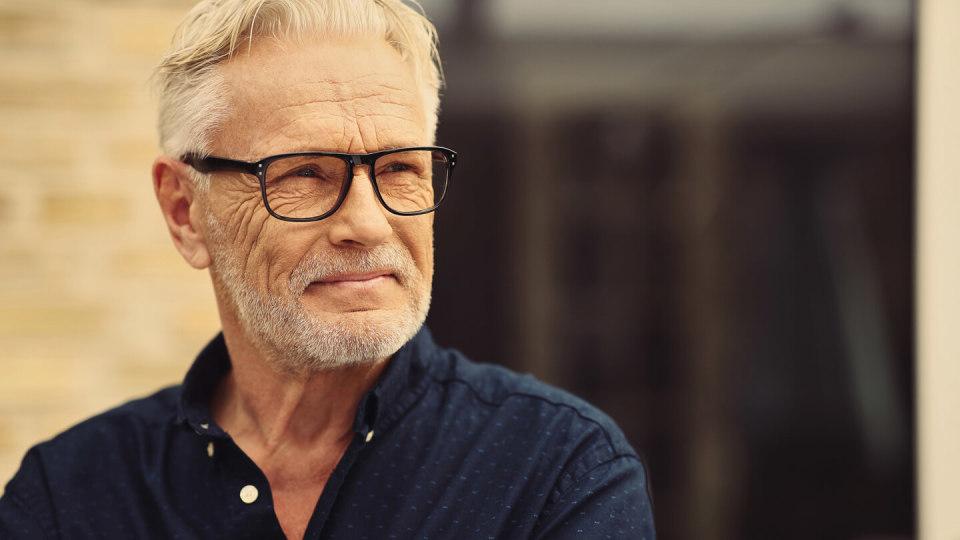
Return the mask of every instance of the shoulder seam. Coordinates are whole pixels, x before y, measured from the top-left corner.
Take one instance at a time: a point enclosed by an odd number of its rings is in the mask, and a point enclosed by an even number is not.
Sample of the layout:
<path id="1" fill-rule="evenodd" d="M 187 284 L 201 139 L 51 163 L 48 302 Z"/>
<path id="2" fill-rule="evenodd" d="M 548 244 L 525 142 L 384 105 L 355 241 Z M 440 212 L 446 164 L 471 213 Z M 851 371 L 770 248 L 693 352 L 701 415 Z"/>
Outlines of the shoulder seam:
<path id="1" fill-rule="evenodd" d="M 563 479 L 568 479 L 574 484 L 581 479 L 588 475 L 595 470 L 614 461 L 624 458 L 629 458 L 642 462 L 639 457 L 633 454 L 624 453 L 615 455 L 607 459 L 601 461 L 592 466 L 575 478 L 573 471 L 568 471 L 563 475 Z M 566 490 L 562 491 L 557 487 L 557 495 L 559 499 L 566 494 Z"/>
<path id="2" fill-rule="evenodd" d="M 553 491 L 548 508 L 537 517 L 537 526 L 550 515 L 569 492 L 569 490 L 581 480 L 599 468 L 622 459 L 632 459 L 639 462 L 644 471 L 645 484 L 647 483 L 646 476 L 646 471 L 643 463 L 639 456 L 632 454 L 617 454 L 594 465 L 579 475 L 575 479 L 572 471 L 565 472 L 557 486 Z M 561 490 L 559 486 L 562 482 L 569 478 L 570 480 L 569 486 L 565 489 Z"/>
<path id="3" fill-rule="evenodd" d="M 577 408 L 571 405 L 554 401 L 538 395 L 522 392 L 511 391 L 504 395 L 505 400 L 510 397 L 525 397 L 537 400 L 557 407 L 569 409 L 582 419 L 595 425 L 599 428 L 605 439 L 611 451 L 615 453 L 615 447 L 611 437 L 607 430 L 600 422 L 585 415 Z M 453 382 L 461 383 L 469 389 L 476 397 L 481 402 L 490 406 L 500 406 L 502 402 L 498 403 L 488 399 L 479 392 L 474 386 L 464 379 L 456 377 L 442 378 L 438 378 L 430 374 L 431 379 L 440 384 L 445 384 Z"/>

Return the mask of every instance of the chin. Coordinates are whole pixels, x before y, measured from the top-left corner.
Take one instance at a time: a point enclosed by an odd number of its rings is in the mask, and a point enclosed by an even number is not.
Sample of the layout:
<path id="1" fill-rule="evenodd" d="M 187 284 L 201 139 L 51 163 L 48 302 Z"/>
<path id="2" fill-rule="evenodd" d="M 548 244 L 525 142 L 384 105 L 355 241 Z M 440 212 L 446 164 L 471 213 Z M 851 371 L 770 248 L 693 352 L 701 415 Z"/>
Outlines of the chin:
<path id="1" fill-rule="evenodd" d="M 365 309 L 350 312 L 320 315 L 310 314 L 298 320 L 291 320 L 284 330 L 268 337 L 271 347 L 277 353 L 273 355 L 278 368 L 296 373 L 314 372 L 375 363 L 393 355 L 419 330 L 425 320 L 426 312 L 413 309 Z"/>

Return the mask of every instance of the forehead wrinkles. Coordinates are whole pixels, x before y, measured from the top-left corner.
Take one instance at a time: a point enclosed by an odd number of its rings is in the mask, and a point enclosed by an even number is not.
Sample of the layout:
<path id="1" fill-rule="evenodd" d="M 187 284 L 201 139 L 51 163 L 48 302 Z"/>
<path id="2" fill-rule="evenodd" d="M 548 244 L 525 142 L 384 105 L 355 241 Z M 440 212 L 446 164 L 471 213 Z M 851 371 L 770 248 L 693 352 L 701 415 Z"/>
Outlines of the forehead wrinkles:
<path id="1" fill-rule="evenodd" d="M 258 88 L 236 88 L 234 113 L 220 133 L 218 146 L 225 151 L 246 159 L 258 159 L 266 155 L 288 151 L 335 149 L 354 151 L 372 151 L 378 149 L 381 141 L 387 144 L 419 144 L 426 135 L 426 117 L 417 92 L 385 77 L 365 76 L 362 81 L 320 80 L 278 84 L 267 93 Z"/>
<path id="2" fill-rule="evenodd" d="M 333 128 L 340 132 L 342 140 L 373 129 L 382 135 L 406 138 L 417 137 L 424 121 L 423 109 L 416 92 L 381 77 L 370 77 L 348 81 L 313 81 L 300 83 L 285 90 L 285 95 L 264 119 L 264 126 L 268 129 L 282 130 L 288 136 L 306 135 L 313 136 L 312 130 Z"/>
<path id="3" fill-rule="evenodd" d="M 418 93 L 414 89 L 405 87 L 403 79 L 399 77 L 375 74 L 369 74 L 352 79 L 330 78 L 319 78 L 311 80 L 289 81 L 272 81 L 265 86 L 261 84 L 248 88 L 238 87 L 236 93 L 250 95 L 254 98 L 250 104 L 256 106 L 258 101 L 262 102 L 260 107 L 278 113 L 297 107 L 330 105 L 345 108 L 377 106 L 419 109 Z"/>

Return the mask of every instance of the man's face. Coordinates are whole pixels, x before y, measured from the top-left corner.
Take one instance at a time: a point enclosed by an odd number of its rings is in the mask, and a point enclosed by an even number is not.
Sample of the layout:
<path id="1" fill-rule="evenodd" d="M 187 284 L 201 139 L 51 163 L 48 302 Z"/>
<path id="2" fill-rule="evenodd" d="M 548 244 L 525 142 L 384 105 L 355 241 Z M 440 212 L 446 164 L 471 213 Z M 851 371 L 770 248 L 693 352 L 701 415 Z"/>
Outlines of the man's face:
<path id="1" fill-rule="evenodd" d="M 432 214 L 396 217 L 383 208 L 375 196 L 367 167 L 358 166 L 348 195 L 336 213 L 320 222 L 294 223 L 271 218 L 264 206 L 255 177 L 225 172 L 213 176 L 205 202 L 205 235 L 212 258 L 212 271 L 221 309 L 232 310 L 255 345 L 266 350 L 282 368 L 297 371 L 319 369 L 383 358 L 393 353 L 419 329 L 428 310 L 433 268 Z M 300 44 L 263 39 L 254 42 L 251 50 L 222 65 L 228 89 L 229 116 L 213 139 L 212 154 L 252 162 L 274 154 L 316 150 L 355 153 L 371 152 L 387 148 L 430 144 L 423 100 L 410 69 L 384 40 L 353 40 Z"/>

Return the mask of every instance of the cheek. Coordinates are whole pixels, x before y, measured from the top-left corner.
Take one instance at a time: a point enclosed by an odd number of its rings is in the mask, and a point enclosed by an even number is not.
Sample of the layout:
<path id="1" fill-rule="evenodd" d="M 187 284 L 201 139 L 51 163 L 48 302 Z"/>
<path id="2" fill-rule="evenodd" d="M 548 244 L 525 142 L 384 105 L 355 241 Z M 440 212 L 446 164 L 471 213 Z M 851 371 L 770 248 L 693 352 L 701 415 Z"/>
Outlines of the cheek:
<path id="1" fill-rule="evenodd" d="M 394 226 L 401 241 L 409 251 L 417 267 L 428 281 L 432 278 L 434 253 L 433 246 L 434 241 L 433 234 L 433 214 L 428 214 L 421 216 L 400 218 L 404 220 Z"/>
<path id="2" fill-rule="evenodd" d="M 282 221 L 269 216 L 258 238 L 256 258 L 250 262 L 257 265 L 262 287 L 278 297 L 290 297 L 299 293 L 290 291 L 291 276 L 304 260 L 317 251 L 316 246 L 320 228 L 316 223 L 296 223 Z"/>
<path id="3" fill-rule="evenodd" d="M 216 229 L 210 234 L 236 255 L 227 263 L 239 266 L 238 271 L 242 279 L 259 290 L 285 293 L 292 257 L 284 251 L 292 246 L 283 235 L 282 224 L 271 217 L 262 205 L 259 192 L 253 193 L 236 192 L 222 194 L 214 201 L 215 223 L 208 224 Z"/>
<path id="4" fill-rule="evenodd" d="M 262 206 L 259 192 L 252 189 L 219 189 L 213 188 L 210 199 L 212 212 L 217 222 L 210 225 L 218 228 L 213 234 L 246 251 L 252 248 L 257 238 L 257 231 L 262 228 L 268 214 Z"/>

